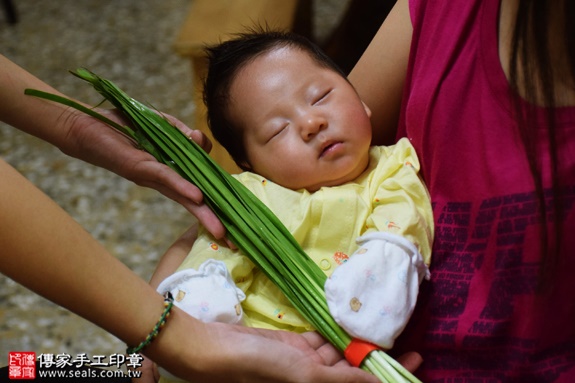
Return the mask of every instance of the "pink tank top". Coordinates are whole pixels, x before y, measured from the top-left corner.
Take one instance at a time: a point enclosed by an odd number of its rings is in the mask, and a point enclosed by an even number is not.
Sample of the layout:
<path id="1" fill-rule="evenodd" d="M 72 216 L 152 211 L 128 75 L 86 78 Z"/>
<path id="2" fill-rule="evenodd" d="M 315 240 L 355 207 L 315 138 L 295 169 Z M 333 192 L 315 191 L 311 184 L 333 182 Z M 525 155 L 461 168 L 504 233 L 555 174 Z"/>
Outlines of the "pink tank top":
<path id="1" fill-rule="evenodd" d="M 498 22 L 499 0 L 410 0 L 410 10 L 414 31 L 398 137 L 408 136 L 421 159 L 423 176 L 430 190 L 435 217 L 436 231 L 431 266 L 431 282 L 424 282 L 416 310 L 406 330 L 397 343 L 396 352 L 419 351 L 425 360 L 417 375 L 425 382 L 575 382 L 575 184 L 575 107 L 555 109 L 560 149 L 559 173 L 569 186 L 565 193 L 561 267 L 555 279 L 555 291 L 545 294 L 537 293 L 540 253 L 540 225 L 536 224 L 535 196 L 533 182 L 519 137 L 514 131 L 508 83 L 498 57 Z"/>

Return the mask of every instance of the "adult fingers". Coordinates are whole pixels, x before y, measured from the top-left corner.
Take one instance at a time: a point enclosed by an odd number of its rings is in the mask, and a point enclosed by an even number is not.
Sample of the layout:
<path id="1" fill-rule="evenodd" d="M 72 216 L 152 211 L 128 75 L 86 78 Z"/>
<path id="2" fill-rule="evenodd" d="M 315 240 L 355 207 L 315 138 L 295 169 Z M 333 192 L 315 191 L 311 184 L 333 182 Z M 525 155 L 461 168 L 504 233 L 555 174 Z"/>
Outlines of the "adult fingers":
<path id="1" fill-rule="evenodd" d="M 404 354 L 403 354 L 397 358 L 397 361 L 402 364 L 404 368 L 411 372 L 415 372 L 419 367 L 422 364 L 423 360 L 422 356 L 419 353 L 415 352 L 408 352 Z"/>
<path id="2" fill-rule="evenodd" d="M 320 356 L 323 361 L 325 365 L 332 366 L 337 364 L 344 366 L 349 366 L 349 363 L 347 363 L 340 352 L 327 341 L 317 332 L 309 332 L 301 334 L 306 340 L 311 347 L 316 350 L 316 353 Z"/>

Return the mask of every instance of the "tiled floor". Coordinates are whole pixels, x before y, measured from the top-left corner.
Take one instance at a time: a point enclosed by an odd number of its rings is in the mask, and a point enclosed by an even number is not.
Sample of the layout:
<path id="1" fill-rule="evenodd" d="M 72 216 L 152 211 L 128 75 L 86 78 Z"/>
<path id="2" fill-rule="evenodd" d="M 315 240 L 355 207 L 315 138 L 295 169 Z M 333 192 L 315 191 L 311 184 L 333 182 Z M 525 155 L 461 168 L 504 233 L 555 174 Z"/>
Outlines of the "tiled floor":
<path id="1" fill-rule="evenodd" d="M 162 111 L 176 116 L 187 124 L 191 124 L 194 107 L 191 102 L 191 72 L 188 61 L 175 55 L 170 46 L 192 0 L 61 0 L 55 1 L 15 0 L 20 19 L 16 25 L 8 25 L 4 17 L 0 14 L 0 52 L 69 96 L 94 104 L 101 100 L 87 84 L 67 73 L 70 68 L 85 67 L 110 79 L 139 101 L 148 101 Z M 58 203 L 111 252 L 143 278 L 148 280 L 159 257 L 178 235 L 193 222 L 194 218 L 181 207 L 152 190 L 141 188 L 111 173 L 66 156 L 48 144 L 0 123 L 0 156 L 10 163 Z M 6 365 L 8 351 L 34 351 L 38 353 L 99 354 L 107 355 L 123 351 L 125 346 L 112 336 L 84 320 L 60 308 L 0 275 L 0 366 Z M 321 32 L 336 20 L 333 15 L 346 0 L 326 0 L 316 8 L 316 25 Z"/>
<path id="2" fill-rule="evenodd" d="M 68 70 L 83 66 L 111 79 L 137 99 L 149 101 L 162 111 L 178 116 L 183 122 L 191 123 L 194 108 L 190 101 L 191 73 L 188 62 L 174 54 L 170 45 L 190 4 L 190 0 L 137 1 L 67 0 L 49 1 L 19 0 L 15 2 L 20 18 L 18 24 L 10 26 L 0 18 L 0 52 L 37 76 L 70 96 L 95 104 L 101 99 L 87 84 L 69 74 Z M 171 243 L 194 219 L 183 208 L 151 190 L 141 188 L 109 172 L 68 157 L 47 144 L 5 125 L 0 125 L 0 155 L 56 201 L 115 255 L 143 278 L 149 278 L 157 259 Z M 64 352 L 73 355 L 84 352 L 90 354 L 122 352 L 124 345 L 97 327 L 19 286 L 4 276 L 0 276 L 0 366 L 7 364 L 7 351 L 28 350 L 54 354 Z"/>

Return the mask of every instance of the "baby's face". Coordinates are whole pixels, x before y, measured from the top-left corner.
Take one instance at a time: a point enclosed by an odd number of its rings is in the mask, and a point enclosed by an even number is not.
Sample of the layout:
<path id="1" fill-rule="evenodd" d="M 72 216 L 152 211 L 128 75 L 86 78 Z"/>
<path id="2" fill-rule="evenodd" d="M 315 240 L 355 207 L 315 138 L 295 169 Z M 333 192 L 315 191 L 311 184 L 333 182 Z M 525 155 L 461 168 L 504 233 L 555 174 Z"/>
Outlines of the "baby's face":
<path id="1" fill-rule="evenodd" d="M 341 75 L 330 69 L 320 66 L 306 53 L 298 49 L 283 47 L 259 56 L 239 71 L 230 88 L 231 102 L 229 110 L 230 116 L 243 131 L 245 147 L 250 170 L 276 183 L 293 190 L 304 189 L 315 191 L 321 187 L 338 185 L 351 181 L 360 175 L 368 165 L 371 136 L 370 111 L 360 99 L 354 89 Z"/>

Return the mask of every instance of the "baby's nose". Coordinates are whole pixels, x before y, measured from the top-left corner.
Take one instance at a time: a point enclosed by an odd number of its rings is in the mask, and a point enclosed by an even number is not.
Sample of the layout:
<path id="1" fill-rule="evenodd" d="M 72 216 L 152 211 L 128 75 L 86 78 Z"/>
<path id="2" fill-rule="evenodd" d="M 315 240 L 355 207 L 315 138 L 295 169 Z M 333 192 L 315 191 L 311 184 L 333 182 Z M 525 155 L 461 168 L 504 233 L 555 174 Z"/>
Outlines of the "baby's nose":
<path id="1" fill-rule="evenodd" d="M 308 115 L 303 119 L 302 124 L 302 135 L 306 140 L 312 138 L 327 127 L 327 120 L 321 116 L 313 115 Z"/>

